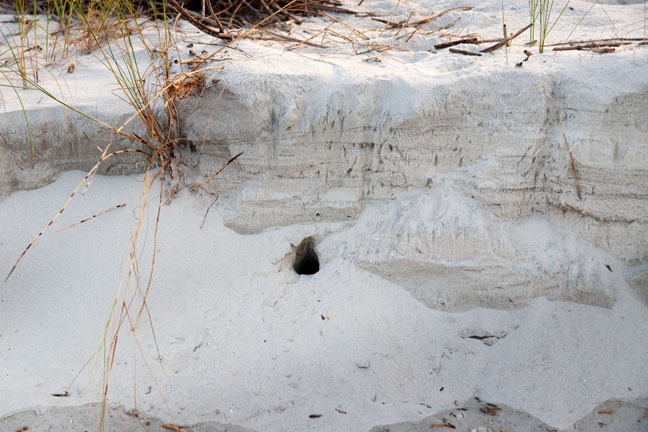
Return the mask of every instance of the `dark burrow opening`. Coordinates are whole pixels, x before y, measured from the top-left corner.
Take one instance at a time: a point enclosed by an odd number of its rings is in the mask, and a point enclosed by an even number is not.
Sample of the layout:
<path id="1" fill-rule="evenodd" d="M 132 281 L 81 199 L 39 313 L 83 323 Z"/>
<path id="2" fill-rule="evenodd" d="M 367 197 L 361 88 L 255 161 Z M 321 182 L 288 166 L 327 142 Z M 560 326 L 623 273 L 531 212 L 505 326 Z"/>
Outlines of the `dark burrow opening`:
<path id="1" fill-rule="evenodd" d="M 311 237 L 306 237 L 295 249 L 295 257 L 293 263 L 293 268 L 296 273 L 302 275 L 311 275 L 317 273 L 320 267 L 319 259 L 315 250 L 314 239 Z"/>

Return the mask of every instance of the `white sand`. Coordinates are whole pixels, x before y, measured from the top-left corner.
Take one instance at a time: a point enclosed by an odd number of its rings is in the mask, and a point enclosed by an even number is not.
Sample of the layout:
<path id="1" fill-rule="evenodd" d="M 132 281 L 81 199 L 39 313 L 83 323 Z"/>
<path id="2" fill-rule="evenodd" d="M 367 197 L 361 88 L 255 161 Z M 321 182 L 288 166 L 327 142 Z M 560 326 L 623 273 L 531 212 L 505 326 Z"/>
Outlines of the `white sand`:
<path id="1" fill-rule="evenodd" d="M 222 182 L 233 181 L 206 215 L 213 198 L 184 190 L 162 209 L 159 230 L 154 236 L 156 193 L 140 234 L 140 271 L 145 282 L 153 246 L 157 252 L 147 311 L 136 329 L 137 348 L 127 323 L 122 330 L 111 383 L 110 404 L 136 409 L 178 425 L 212 421 L 264 431 L 367 431 L 375 425 L 418 420 L 476 397 L 522 410 L 555 428 L 566 429 L 608 399 L 634 400 L 648 397 L 648 309 L 640 294 L 647 288 L 628 285 L 634 270 L 646 265 L 645 225 L 647 209 L 645 122 L 618 126 L 618 145 L 631 156 L 617 158 L 612 172 L 639 174 L 625 183 L 611 176 L 608 200 L 593 195 L 577 201 L 573 189 L 557 192 L 542 211 L 493 210 L 502 184 L 513 187 L 523 176 L 502 168 L 492 156 L 515 158 L 511 147 L 466 149 L 467 165 L 431 174 L 432 185 L 415 184 L 434 168 L 422 161 L 403 184 L 373 192 L 343 184 L 312 196 L 306 173 L 302 184 L 272 177 L 272 166 L 290 147 L 249 145 L 240 163 L 229 167 Z M 142 175 L 96 177 L 86 194 L 78 195 L 50 231 L 31 248 L 8 281 L 0 285 L 0 416 L 32 408 L 77 406 L 101 400 L 102 358 L 83 366 L 99 346 L 127 261 L 128 240 L 139 210 Z M 302 47 L 289 53 L 276 43 L 243 41 L 241 47 L 255 58 L 226 64 L 223 74 L 240 106 L 271 107 L 281 113 L 277 125 L 294 124 L 299 132 L 307 131 L 330 107 L 334 91 L 321 85 L 335 82 L 339 96 L 366 85 L 367 93 L 339 100 L 341 110 L 390 122 L 417 116 L 417 93 L 405 93 L 420 77 L 426 87 L 464 85 L 475 98 L 483 84 L 517 62 L 529 35 L 518 38 L 507 62 L 504 50 L 483 59 L 428 53 L 436 39 L 415 36 L 408 52 L 388 51 L 377 65 L 359 60 L 348 43 L 323 52 Z M 583 83 L 602 83 L 592 91 L 602 100 L 646 90 L 648 49 L 634 45 L 613 54 L 569 53 L 534 55 L 523 68 L 535 68 L 529 82 L 553 70 L 565 71 L 568 91 Z M 31 191 L 16 191 L 0 202 L 0 266 L 5 275 L 26 245 L 57 212 L 86 173 L 68 170 L 50 185 Z M 550 40 L 646 36 L 645 6 L 594 5 L 577 1 Z M 583 183 L 597 186 L 596 162 L 607 174 L 605 138 L 596 150 L 577 140 L 591 132 L 572 125 L 569 136 L 584 166 Z M 466 32 L 496 38 L 501 24 L 500 2 L 484 2 L 462 22 Z M 316 236 L 321 268 L 315 276 L 296 275 L 291 266 L 291 247 L 310 235 Z M 609 219 L 637 218 L 621 230 L 550 214 L 560 202 Z M 265 138 L 266 130 L 241 118 L 222 128 L 241 128 L 229 151 L 246 145 L 245 132 Z M 526 25 L 526 4 L 505 10 L 510 32 Z M 441 8 L 421 3 L 402 5 L 396 16 L 403 20 L 413 6 L 422 14 L 464 4 L 449 1 Z M 480 113 L 496 136 L 508 111 Z M 121 203 L 128 205 L 58 234 L 54 231 Z M 212 165 L 199 167 L 203 175 L 222 163 L 221 150 L 204 150 Z M 93 91 L 81 78 L 94 75 L 80 66 L 73 85 Z M 296 67 L 306 68 L 295 79 L 269 84 L 277 74 L 291 75 Z M 394 2 L 376 2 L 364 7 L 379 11 L 394 10 Z M 376 108 L 377 76 L 383 77 L 386 93 Z M 623 81 L 608 76 L 620 63 L 627 66 Z M 2 90 L 6 111 L 18 111 L 9 92 Z M 286 109 L 301 90 L 309 104 Z M 521 128 L 517 135 L 540 141 L 534 128 Z M 347 18 L 357 28 L 377 27 L 366 19 Z M 588 106 L 566 106 L 577 118 Z M 299 87 L 309 80 L 323 92 L 311 96 L 312 87 Z M 390 32 L 381 43 L 402 43 Z M 110 103 L 98 107 L 108 116 L 115 111 Z M 574 186 L 568 168 L 561 184 Z M 188 125 L 205 119 L 197 114 L 186 119 Z M 97 98 L 80 92 L 82 104 Z M 326 25 L 310 19 L 305 27 Z M 348 143 L 361 140 L 350 131 Z M 69 390 L 69 398 L 51 396 Z M 212 132 L 194 127 L 195 135 Z M 390 167 L 372 166 L 378 174 Z"/>

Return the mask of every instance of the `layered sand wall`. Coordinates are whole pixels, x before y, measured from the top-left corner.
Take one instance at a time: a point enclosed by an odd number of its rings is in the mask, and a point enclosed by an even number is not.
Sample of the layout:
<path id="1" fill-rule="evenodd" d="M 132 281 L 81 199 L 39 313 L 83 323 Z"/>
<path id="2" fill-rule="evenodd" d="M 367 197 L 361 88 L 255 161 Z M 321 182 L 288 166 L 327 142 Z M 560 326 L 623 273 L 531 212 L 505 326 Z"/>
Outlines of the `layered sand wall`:
<path id="1" fill-rule="evenodd" d="M 185 178 L 203 179 L 239 151 L 244 154 L 206 187 L 213 193 L 228 193 L 226 226 L 247 235 L 278 226 L 335 222 L 356 223 L 377 234 L 374 242 L 347 245 L 359 265 L 411 289 L 417 298 L 433 307 L 519 307 L 538 295 L 609 307 L 614 303 L 615 267 L 630 265 L 624 276 L 646 298 L 646 260 L 648 253 L 648 75 L 636 72 L 648 68 L 645 50 L 617 53 L 614 63 L 601 56 L 591 56 L 578 63 L 567 54 L 539 57 L 519 68 L 491 57 L 477 61 L 440 54 L 428 60 L 389 68 L 357 59 L 351 62 L 313 61 L 288 53 L 248 62 L 232 62 L 221 72 L 211 72 L 201 96 L 179 101 L 179 156 Z M 49 183 L 62 170 L 91 168 L 107 142 L 113 151 L 134 145 L 101 126 L 50 102 L 48 106 L 29 112 L 29 132 L 19 109 L 5 114 L 2 128 L 0 196 Z M 141 154 L 109 159 L 99 172 L 117 174 L 141 171 L 146 164 Z M 367 204 L 384 202 L 385 222 L 359 218 Z M 604 251 L 623 264 L 617 265 L 604 255 L 586 268 L 575 264 L 590 254 L 590 249 Z M 541 216 L 548 236 L 530 236 L 528 218 Z M 583 246 L 574 251 L 554 243 L 551 236 L 579 238 Z M 130 114 L 124 107 L 109 123 L 119 126 Z M 554 262 L 541 262 L 538 250 L 555 256 Z M 24 141 L 31 131 L 32 148 Z M 614 76 L 613 80 L 602 81 L 601 76 Z M 97 116 L 107 114 L 94 107 Z"/>

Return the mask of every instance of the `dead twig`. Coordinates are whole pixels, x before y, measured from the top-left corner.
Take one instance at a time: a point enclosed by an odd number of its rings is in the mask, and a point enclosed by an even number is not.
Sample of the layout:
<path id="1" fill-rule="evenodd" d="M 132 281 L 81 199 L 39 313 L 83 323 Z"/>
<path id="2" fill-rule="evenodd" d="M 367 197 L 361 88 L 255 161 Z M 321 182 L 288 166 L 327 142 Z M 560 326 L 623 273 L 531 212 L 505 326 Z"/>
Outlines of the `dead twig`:
<path id="1" fill-rule="evenodd" d="M 502 411 L 502 409 L 498 406 L 494 404 L 490 403 L 486 403 L 486 404 L 481 406 L 480 409 L 481 412 L 492 416 L 496 416 L 498 415 L 498 411 Z"/>
<path id="2" fill-rule="evenodd" d="M 563 136 L 564 140 L 568 153 L 570 161 L 571 170 L 574 177 L 576 187 L 577 195 L 579 199 L 582 199 L 581 193 L 581 189 L 576 170 L 573 157 L 566 137 L 564 133 L 563 132 Z"/>
<path id="3" fill-rule="evenodd" d="M 456 426 L 451 423 L 448 422 L 447 418 L 443 418 L 442 421 L 442 423 L 434 423 L 430 425 L 430 428 L 445 428 L 456 429 Z"/>
<path id="4" fill-rule="evenodd" d="M 203 220 L 200 226 L 200 229 L 202 229 L 206 220 L 208 213 L 213 205 L 215 204 L 218 199 L 218 195 L 216 195 L 216 197 L 213 201 L 208 207 L 204 215 Z M 203 189 L 202 187 L 201 189 Z"/>
<path id="5" fill-rule="evenodd" d="M 322 49 L 326 48 L 325 46 L 308 41 L 313 38 L 305 40 L 298 39 L 293 37 L 282 35 L 273 31 L 268 30 L 263 28 L 262 32 L 271 36 L 270 40 L 275 40 L 288 42 L 297 43 L 301 45 L 306 45 Z M 262 39 L 264 38 L 259 38 Z"/>
<path id="6" fill-rule="evenodd" d="M 464 55 L 473 56 L 482 56 L 482 53 L 480 52 L 464 50 L 456 48 L 451 48 L 448 50 L 452 53 L 460 54 Z"/>
<path id="7" fill-rule="evenodd" d="M 203 22 L 191 14 L 175 0 L 169 0 L 169 6 L 176 12 L 200 30 L 209 35 L 218 38 L 227 40 L 231 40 L 232 38 L 231 34 L 223 32 L 203 23 Z"/>
<path id="8" fill-rule="evenodd" d="M 609 43 L 622 43 L 626 42 L 630 43 L 634 42 L 643 43 L 648 42 L 648 38 L 606 38 L 608 39 L 603 39 L 583 41 L 570 41 L 544 45 L 547 46 L 555 46 L 574 45 L 597 44 L 600 46 Z"/>
<path id="9" fill-rule="evenodd" d="M 193 184 L 188 186 L 188 187 L 192 189 L 201 187 L 205 184 L 210 181 L 214 178 L 221 172 L 230 164 L 236 160 L 237 158 L 243 154 L 243 152 L 240 152 L 222 165 L 219 169 L 212 174 L 206 179 L 198 183 Z"/>
<path id="10" fill-rule="evenodd" d="M 255 31 L 272 24 L 281 24 L 287 21 L 301 23 L 301 17 L 330 12 L 354 15 L 359 15 L 361 12 L 342 7 L 340 1 L 320 0 L 242 0 L 233 2 L 229 1 L 213 1 L 207 2 L 210 16 L 206 16 L 206 10 L 197 11 L 191 2 L 180 2 L 176 0 L 169 0 L 168 4 L 169 10 L 181 16 L 208 35 L 230 41 L 238 37 L 250 37 Z M 364 13 L 365 16 L 373 15 Z"/>
<path id="11" fill-rule="evenodd" d="M 517 37 L 525 31 L 530 28 L 531 24 L 530 24 L 525 27 L 519 30 L 515 33 L 498 43 L 484 49 L 479 52 L 485 53 L 489 53 L 494 51 L 502 47 L 507 45 L 509 42 Z"/>
<path id="12" fill-rule="evenodd" d="M 553 47 L 553 51 L 585 50 L 604 53 L 605 52 L 614 52 L 616 47 L 619 47 L 623 45 L 631 45 L 631 42 L 610 42 L 606 43 L 594 43 L 578 45 L 562 46 Z"/>
<path id="13" fill-rule="evenodd" d="M 475 37 L 471 37 L 469 38 L 465 38 L 443 43 L 440 43 L 435 45 L 435 49 L 439 49 L 438 50 L 447 48 L 462 44 L 479 44 L 481 43 L 479 39 Z"/>
<path id="14" fill-rule="evenodd" d="M 126 203 L 123 203 L 116 206 L 100 212 L 93 215 L 87 218 L 75 223 L 60 229 L 54 232 L 58 233 L 63 231 L 81 224 L 96 218 L 100 216 L 110 212 L 126 206 Z"/>
<path id="15" fill-rule="evenodd" d="M 407 27 L 416 27 L 427 24 L 451 12 L 456 11 L 470 11 L 475 7 L 455 7 L 433 15 L 427 16 L 417 20 L 409 21 L 410 16 L 405 20 L 399 22 L 395 22 L 374 17 L 372 17 L 372 20 L 385 24 L 392 28 L 401 29 Z"/>
<path id="16" fill-rule="evenodd" d="M 182 427 L 178 426 L 174 424 L 162 424 L 161 427 L 168 430 L 171 430 L 175 432 L 188 432 L 188 430 Z"/>

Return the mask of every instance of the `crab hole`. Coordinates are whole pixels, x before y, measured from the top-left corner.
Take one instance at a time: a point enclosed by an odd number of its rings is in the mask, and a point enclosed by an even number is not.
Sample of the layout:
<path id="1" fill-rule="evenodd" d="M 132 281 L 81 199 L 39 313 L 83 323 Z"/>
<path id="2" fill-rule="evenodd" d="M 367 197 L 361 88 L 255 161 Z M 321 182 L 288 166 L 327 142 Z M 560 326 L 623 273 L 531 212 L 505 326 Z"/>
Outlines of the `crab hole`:
<path id="1" fill-rule="evenodd" d="M 314 245 L 314 239 L 311 237 L 306 237 L 295 249 L 295 257 L 293 263 L 293 268 L 296 273 L 300 275 L 311 275 L 317 273 L 320 267 L 319 260 Z"/>

